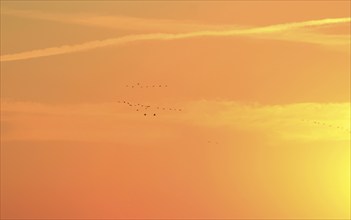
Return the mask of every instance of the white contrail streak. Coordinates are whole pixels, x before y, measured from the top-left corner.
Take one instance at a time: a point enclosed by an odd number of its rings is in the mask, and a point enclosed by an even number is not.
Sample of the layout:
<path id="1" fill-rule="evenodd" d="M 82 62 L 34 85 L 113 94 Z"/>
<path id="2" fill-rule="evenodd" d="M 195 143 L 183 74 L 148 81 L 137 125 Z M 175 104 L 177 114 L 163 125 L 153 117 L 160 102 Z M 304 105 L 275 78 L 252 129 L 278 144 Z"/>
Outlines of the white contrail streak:
<path id="1" fill-rule="evenodd" d="M 239 29 L 234 29 L 222 31 L 201 31 L 185 33 L 173 34 L 162 33 L 144 34 L 129 35 L 121 37 L 88 42 L 74 45 L 66 45 L 58 47 L 53 47 L 47 48 L 12 54 L 7 54 L 0 57 L 1 62 L 21 60 L 65 54 L 94 49 L 115 45 L 119 45 L 137 41 L 156 40 L 171 40 L 192 38 L 199 37 L 222 37 L 239 36 L 264 37 L 267 35 L 277 33 L 288 32 L 292 35 L 292 39 L 296 41 L 296 37 L 294 36 L 294 32 L 289 32 L 297 29 L 344 23 L 351 22 L 351 17 L 345 18 L 333 18 L 307 21 L 274 25 L 253 28 Z M 281 38 L 284 40 L 289 40 L 289 35 Z M 274 36 L 268 36 L 275 39 L 279 39 L 279 37 L 273 35 Z M 307 41 L 311 43 L 311 40 Z"/>

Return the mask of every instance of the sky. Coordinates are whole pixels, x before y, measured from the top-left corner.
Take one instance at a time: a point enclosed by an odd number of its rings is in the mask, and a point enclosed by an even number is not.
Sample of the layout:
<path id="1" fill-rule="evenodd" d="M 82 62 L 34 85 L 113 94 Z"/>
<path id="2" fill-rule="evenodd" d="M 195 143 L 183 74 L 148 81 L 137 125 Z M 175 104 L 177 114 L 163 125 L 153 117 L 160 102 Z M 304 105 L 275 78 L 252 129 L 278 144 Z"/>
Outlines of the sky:
<path id="1" fill-rule="evenodd" d="M 205 219 L 350 219 L 350 62 L 351 6 L 349 1 L 317 1 L 89 1 L 1 1 L 1 218 L 8 219 Z"/>

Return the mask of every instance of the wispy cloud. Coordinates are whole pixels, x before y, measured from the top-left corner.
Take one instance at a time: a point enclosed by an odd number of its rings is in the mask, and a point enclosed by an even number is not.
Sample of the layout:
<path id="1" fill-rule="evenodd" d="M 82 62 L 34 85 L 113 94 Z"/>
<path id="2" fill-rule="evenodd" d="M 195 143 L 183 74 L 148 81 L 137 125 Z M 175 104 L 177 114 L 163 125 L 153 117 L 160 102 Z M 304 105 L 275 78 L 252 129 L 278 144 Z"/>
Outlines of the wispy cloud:
<path id="1" fill-rule="evenodd" d="M 107 28 L 111 29 L 134 30 L 140 31 L 167 32 L 175 33 L 182 32 L 187 32 L 205 30 L 222 30 L 235 28 L 239 27 L 234 25 L 202 24 L 196 21 L 184 20 L 155 19 L 149 18 L 144 18 L 116 15 L 103 15 L 80 13 L 75 14 L 49 13 L 40 11 L 22 10 L 6 8 L 2 10 L 2 14 L 7 15 L 35 19 L 64 23 L 81 25 L 95 27 Z"/>
<path id="2" fill-rule="evenodd" d="M 337 140 L 350 140 L 350 103 L 297 103 L 282 105 L 243 104 L 231 101 L 212 101 L 202 100 L 191 104 L 192 113 L 190 118 L 203 126 L 225 127 L 229 129 L 237 130 L 256 131 L 271 137 L 271 139 L 284 139 L 300 141 Z M 201 114 L 195 113 L 201 109 Z"/>
<path id="3" fill-rule="evenodd" d="M 175 34 L 163 33 L 141 34 L 130 35 L 102 40 L 92 41 L 74 45 L 66 45 L 58 47 L 53 47 L 18 53 L 2 55 L 0 59 L 1 62 L 21 60 L 71 53 L 90 50 L 103 47 L 119 45 L 134 42 L 152 40 L 176 40 L 203 37 L 228 37 L 243 36 L 259 38 L 277 39 L 282 40 L 303 42 L 327 45 L 350 45 L 350 40 L 349 36 L 333 36 L 310 33 L 299 32 L 300 29 L 305 29 L 309 28 L 350 22 L 351 18 L 347 18 L 336 18 L 289 23 L 280 24 L 267 26 L 242 29 L 232 29 L 221 31 L 199 31 Z"/>
<path id="4" fill-rule="evenodd" d="M 157 117 L 150 120 L 139 113 L 126 109 L 115 103 L 60 105 L 55 106 L 46 104 L 15 102 L 2 102 L 2 121 L 11 129 L 7 131 L 5 125 L 2 130 L 2 139 L 7 140 L 59 139 L 70 140 L 113 141 L 119 141 L 124 138 L 131 140 L 137 134 L 147 141 L 151 141 L 155 138 L 159 139 L 161 134 L 163 140 L 181 136 L 185 130 L 191 131 L 195 134 L 197 129 L 211 131 L 213 137 L 220 139 L 234 132 L 244 132 L 267 137 L 268 141 L 280 143 L 285 140 L 289 140 L 301 142 L 312 141 L 350 141 L 350 103 L 302 103 L 282 105 L 270 105 L 244 104 L 228 101 L 214 101 L 204 100 L 185 103 L 185 110 L 180 113 L 175 114 L 159 112 Z"/>

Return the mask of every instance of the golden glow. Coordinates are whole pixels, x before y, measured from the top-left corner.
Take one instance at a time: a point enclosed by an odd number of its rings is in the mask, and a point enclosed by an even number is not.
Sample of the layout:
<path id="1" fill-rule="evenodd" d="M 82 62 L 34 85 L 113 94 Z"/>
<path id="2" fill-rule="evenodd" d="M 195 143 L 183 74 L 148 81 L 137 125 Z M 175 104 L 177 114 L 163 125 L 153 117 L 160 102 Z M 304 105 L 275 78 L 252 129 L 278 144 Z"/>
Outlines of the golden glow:
<path id="1" fill-rule="evenodd" d="M 1 218 L 8 219 L 283 219 L 350 219 L 350 10 L 350 1 L 226 1 L 220 2 L 202 1 L 137 1 L 78 1 L 34 2 L 1 1 Z"/>

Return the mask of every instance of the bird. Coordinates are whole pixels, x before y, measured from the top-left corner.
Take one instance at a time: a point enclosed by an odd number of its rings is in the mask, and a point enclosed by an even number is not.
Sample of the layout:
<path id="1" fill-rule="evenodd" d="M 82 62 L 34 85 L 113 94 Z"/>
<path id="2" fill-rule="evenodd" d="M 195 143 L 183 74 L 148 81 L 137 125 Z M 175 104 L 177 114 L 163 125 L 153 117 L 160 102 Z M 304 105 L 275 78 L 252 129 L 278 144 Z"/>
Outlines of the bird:
<path id="1" fill-rule="evenodd" d="M 156 114 L 153 114 L 153 116 L 156 116 Z"/>
<path id="2" fill-rule="evenodd" d="M 144 117 L 145 116 L 148 114 L 144 113 Z"/>

